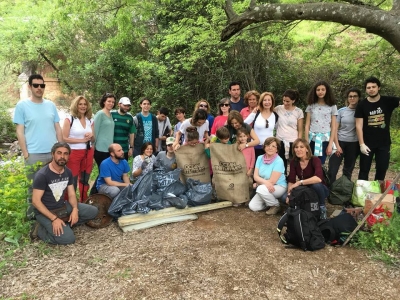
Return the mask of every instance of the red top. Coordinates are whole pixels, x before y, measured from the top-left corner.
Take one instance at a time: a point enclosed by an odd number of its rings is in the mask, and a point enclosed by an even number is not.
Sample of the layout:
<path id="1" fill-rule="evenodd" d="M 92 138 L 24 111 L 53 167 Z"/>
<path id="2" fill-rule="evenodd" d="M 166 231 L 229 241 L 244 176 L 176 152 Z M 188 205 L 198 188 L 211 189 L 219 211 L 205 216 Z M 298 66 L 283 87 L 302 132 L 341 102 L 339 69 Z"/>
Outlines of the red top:
<path id="1" fill-rule="evenodd" d="M 302 169 L 300 165 L 300 162 L 293 159 L 290 164 L 290 170 L 288 178 L 288 182 L 291 183 L 295 183 L 296 181 L 296 175 L 299 180 L 304 180 L 310 178 L 314 176 L 318 176 L 321 180 L 322 183 L 325 184 L 321 162 L 319 158 L 315 156 L 312 156 L 309 162 L 306 167 L 307 168 Z"/>
<path id="2" fill-rule="evenodd" d="M 213 125 L 211 129 L 211 133 L 212 135 L 216 135 L 216 132 L 218 128 L 225 126 L 227 122 L 228 116 L 218 115 L 220 116 L 215 117 Z"/>

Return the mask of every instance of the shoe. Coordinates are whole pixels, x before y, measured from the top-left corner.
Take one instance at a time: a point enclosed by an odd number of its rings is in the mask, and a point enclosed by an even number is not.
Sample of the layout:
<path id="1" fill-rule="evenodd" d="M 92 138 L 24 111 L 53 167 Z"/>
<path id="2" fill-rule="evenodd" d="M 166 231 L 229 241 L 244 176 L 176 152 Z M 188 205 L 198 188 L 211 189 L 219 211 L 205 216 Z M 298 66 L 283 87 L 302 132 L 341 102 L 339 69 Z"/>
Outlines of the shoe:
<path id="1" fill-rule="evenodd" d="M 30 237 L 31 241 L 33 241 L 37 239 L 38 239 L 38 231 L 40 224 L 40 223 L 36 221 L 37 222 L 33 222 L 31 226 Z"/>
<path id="2" fill-rule="evenodd" d="M 275 215 L 280 212 L 280 206 L 278 205 L 279 206 L 274 206 L 270 207 L 270 209 L 266 211 L 266 215 Z"/>
<path id="3" fill-rule="evenodd" d="M 325 220 L 328 219 L 327 215 L 327 211 L 325 206 L 320 206 L 320 218 L 321 220 Z"/>

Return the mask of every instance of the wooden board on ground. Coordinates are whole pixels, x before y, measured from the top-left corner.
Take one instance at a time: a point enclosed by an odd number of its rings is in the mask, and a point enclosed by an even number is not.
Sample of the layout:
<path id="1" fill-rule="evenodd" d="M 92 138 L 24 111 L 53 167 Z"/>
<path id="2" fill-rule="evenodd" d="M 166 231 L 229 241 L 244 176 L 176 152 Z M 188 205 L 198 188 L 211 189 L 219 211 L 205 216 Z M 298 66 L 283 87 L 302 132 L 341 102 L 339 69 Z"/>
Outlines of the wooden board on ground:
<path id="1" fill-rule="evenodd" d="M 178 216 L 159 219 L 154 220 L 142 223 L 130 225 L 122 227 L 121 228 L 123 232 L 127 232 L 135 230 L 140 230 L 149 228 L 157 226 L 164 224 L 172 223 L 190 220 L 195 220 L 199 217 L 195 214 L 187 214 L 189 215 Z"/>
<path id="2" fill-rule="evenodd" d="M 118 219 L 118 223 L 121 228 L 128 225 L 137 224 L 147 222 L 153 220 L 159 219 L 163 219 L 169 217 L 179 216 L 197 213 L 200 212 L 218 209 L 232 206 L 232 202 L 228 201 L 223 201 L 221 202 L 193 207 L 187 207 L 184 209 L 168 208 L 157 211 L 153 211 L 146 214 L 135 214 L 131 215 L 123 216 Z"/>

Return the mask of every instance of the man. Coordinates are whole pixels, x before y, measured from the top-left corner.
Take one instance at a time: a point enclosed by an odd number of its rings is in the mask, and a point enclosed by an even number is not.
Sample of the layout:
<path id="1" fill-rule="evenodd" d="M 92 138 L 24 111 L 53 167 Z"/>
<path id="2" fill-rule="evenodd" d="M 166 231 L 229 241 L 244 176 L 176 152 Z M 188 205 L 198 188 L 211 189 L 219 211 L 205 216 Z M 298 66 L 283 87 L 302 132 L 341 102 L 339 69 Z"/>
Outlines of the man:
<path id="1" fill-rule="evenodd" d="M 131 100 L 127 97 L 122 97 L 119 101 L 118 105 L 120 109 L 116 110 L 112 110 L 111 114 L 115 124 L 114 131 L 114 137 L 113 142 L 121 145 L 124 152 L 124 156 L 126 160 L 133 155 L 133 148 L 134 136 L 136 133 L 136 129 L 135 125 L 133 121 L 133 116 L 129 113 L 131 106 Z"/>
<path id="2" fill-rule="evenodd" d="M 137 114 L 134 118 L 134 122 L 137 130 L 137 132 L 134 138 L 134 144 L 133 155 L 134 157 L 140 154 L 140 150 L 142 146 L 145 142 L 151 142 L 153 145 L 153 149 L 158 149 L 159 138 L 158 123 L 156 116 L 150 113 L 151 106 L 151 102 L 148 98 L 144 98 L 140 100 L 141 112 Z"/>
<path id="3" fill-rule="evenodd" d="M 368 96 L 357 105 L 355 113 L 356 123 L 356 129 L 361 151 L 360 158 L 360 164 L 359 179 L 368 180 L 368 177 L 373 157 L 375 156 L 376 167 L 375 180 L 384 180 L 389 165 L 391 140 L 390 133 L 390 120 L 393 110 L 399 106 L 400 102 L 400 97 L 382 96 L 379 93 L 381 82 L 375 77 L 371 77 L 365 80 L 365 88 Z"/>
<path id="4" fill-rule="evenodd" d="M 32 74 L 28 80 L 28 87 L 31 92 L 31 97 L 27 99 L 19 101 L 16 106 L 13 121 L 16 125 L 16 133 L 19 145 L 22 151 L 23 156 L 25 160 L 25 165 L 30 167 L 27 176 L 29 180 L 32 180 L 37 170 L 34 170 L 34 165 L 39 162 L 44 164 L 52 159 L 51 149 L 55 142 L 59 142 L 63 141 L 61 128 L 59 124 L 60 119 L 55 105 L 52 101 L 43 99 L 45 84 L 42 76 L 38 74 Z M 32 186 L 28 186 L 28 202 L 32 203 Z M 33 208 L 30 204 L 26 215 L 31 219 L 33 216 Z"/>
<path id="5" fill-rule="evenodd" d="M 245 102 L 244 104 L 244 99 L 240 97 L 241 92 L 240 87 L 240 83 L 238 82 L 231 82 L 229 85 L 230 102 L 230 108 L 231 110 L 235 110 L 239 112 L 244 108 L 246 107 Z"/>
<path id="6" fill-rule="evenodd" d="M 100 173 L 97 182 L 97 190 L 101 193 L 107 194 L 113 200 L 120 192 L 124 188 L 130 185 L 129 175 L 130 169 L 128 164 L 124 157 L 124 152 L 122 148 L 119 144 L 111 144 L 108 149 L 110 156 L 102 162 L 100 168 Z"/>
<path id="7" fill-rule="evenodd" d="M 73 176 L 71 170 L 65 167 L 71 151 L 70 146 L 66 143 L 55 143 L 51 150 L 51 154 L 52 158 L 51 162 L 39 170 L 36 174 L 33 183 L 33 187 L 32 202 L 36 219 L 37 220 L 31 232 L 31 238 L 39 237 L 42 240 L 51 244 L 61 244 L 63 245 L 75 243 L 75 237 L 71 227 L 77 224 L 82 224 L 96 217 L 98 213 L 97 207 L 77 202 L 75 191 L 73 184 Z M 63 202 L 65 189 L 68 191 L 68 201 Z M 67 220 L 62 220 L 60 215 L 64 215 Z M 58 214 L 55 210 L 59 210 Z"/>
<path id="8" fill-rule="evenodd" d="M 180 129 L 181 124 L 185 121 L 185 108 L 181 107 L 177 107 L 174 112 L 175 116 L 178 121 L 178 122 L 174 127 L 174 137 L 176 137 L 176 134 Z M 180 139 L 179 142 L 182 146 L 184 139 L 184 134 L 182 134 Z"/>
<path id="9" fill-rule="evenodd" d="M 157 152 L 164 151 L 166 151 L 166 145 L 165 143 L 166 139 L 172 135 L 172 125 L 171 125 L 169 117 L 168 118 L 169 113 L 169 109 L 165 107 L 161 107 L 157 112 L 157 116 L 156 117 L 158 121 L 159 142 L 158 145 Z"/>

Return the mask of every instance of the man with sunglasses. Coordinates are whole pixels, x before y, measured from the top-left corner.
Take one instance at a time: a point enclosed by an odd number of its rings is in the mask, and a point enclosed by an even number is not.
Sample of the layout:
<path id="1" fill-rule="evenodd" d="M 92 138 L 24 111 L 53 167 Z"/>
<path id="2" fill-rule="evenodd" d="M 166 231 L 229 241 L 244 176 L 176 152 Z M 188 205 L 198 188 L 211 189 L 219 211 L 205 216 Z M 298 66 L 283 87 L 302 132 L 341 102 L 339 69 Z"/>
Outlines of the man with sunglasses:
<path id="1" fill-rule="evenodd" d="M 18 101 L 15 109 L 13 121 L 16 125 L 16 131 L 18 142 L 25 160 L 25 165 L 30 167 L 27 174 L 28 180 L 33 180 L 35 174 L 38 169 L 37 166 L 34 170 L 34 165 L 39 162 L 43 165 L 52 159 L 51 150 L 52 146 L 57 142 L 63 142 L 61 128 L 59 123 L 60 119 L 56 107 L 52 101 L 43 99 L 45 85 L 43 77 L 38 74 L 32 74 L 28 80 L 28 87 L 31 92 L 31 97 L 27 99 Z M 33 208 L 31 204 L 32 200 L 32 185 L 28 186 L 28 201 L 30 205 L 27 212 L 27 218 L 34 218 L 33 213 Z"/>

